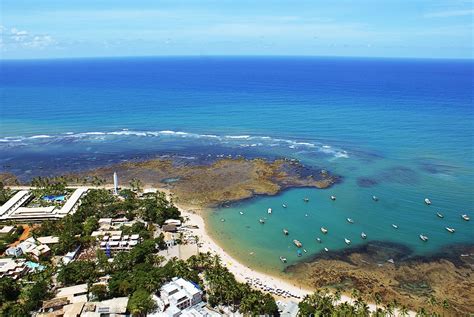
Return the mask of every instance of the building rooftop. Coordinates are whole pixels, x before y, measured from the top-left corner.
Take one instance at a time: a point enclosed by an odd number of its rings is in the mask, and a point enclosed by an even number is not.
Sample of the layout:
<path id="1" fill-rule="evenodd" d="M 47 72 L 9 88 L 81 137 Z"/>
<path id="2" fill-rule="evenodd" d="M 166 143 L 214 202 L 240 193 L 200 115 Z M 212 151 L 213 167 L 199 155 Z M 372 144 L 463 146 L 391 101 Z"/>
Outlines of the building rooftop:
<path id="1" fill-rule="evenodd" d="M 59 237 L 53 236 L 45 236 L 43 237 L 38 237 L 37 239 L 40 243 L 45 244 L 55 244 L 59 242 Z"/>
<path id="2" fill-rule="evenodd" d="M 30 196 L 29 191 L 25 190 L 20 190 L 4 204 L 0 207 L 0 217 L 7 216 L 6 213 L 11 211 L 10 209 L 16 205 L 18 203 L 23 200 L 23 201 L 27 199 Z"/>

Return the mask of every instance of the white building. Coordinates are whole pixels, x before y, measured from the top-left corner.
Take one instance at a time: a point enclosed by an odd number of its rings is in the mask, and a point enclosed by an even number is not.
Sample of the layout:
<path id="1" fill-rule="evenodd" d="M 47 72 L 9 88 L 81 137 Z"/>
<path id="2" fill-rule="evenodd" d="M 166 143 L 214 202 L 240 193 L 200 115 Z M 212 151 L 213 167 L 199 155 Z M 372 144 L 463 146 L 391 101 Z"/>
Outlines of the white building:
<path id="1" fill-rule="evenodd" d="M 182 311 L 194 306 L 202 302 L 202 298 L 203 292 L 198 286 L 181 278 L 174 278 L 172 281 L 162 286 L 160 290 L 161 300 L 157 302 L 160 310 L 167 316 L 177 316 L 181 315 Z"/>
<path id="2" fill-rule="evenodd" d="M 0 278 L 8 276 L 14 279 L 18 279 L 29 271 L 29 268 L 25 265 L 26 260 L 25 259 L 15 260 L 11 258 L 0 258 Z"/>
<path id="3" fill-rule="evenodd" d="M 31 195 L 29 191 L 23 190 L 18 192 L 3 205 L 0 208 L 0 221 L 6 221 L 10 220 L 15 221 L 37 221 L 61 219 L 62 218 L 69 214 L 73 214 L 77 209 L 80 203 L 80 200 L 89 189 L 85 187 L 78 187 L 72 194 L 61 208 L 57 208 L 56 206 L 36 207 L 23 207 L 24 204 L 29 201 Z"/>

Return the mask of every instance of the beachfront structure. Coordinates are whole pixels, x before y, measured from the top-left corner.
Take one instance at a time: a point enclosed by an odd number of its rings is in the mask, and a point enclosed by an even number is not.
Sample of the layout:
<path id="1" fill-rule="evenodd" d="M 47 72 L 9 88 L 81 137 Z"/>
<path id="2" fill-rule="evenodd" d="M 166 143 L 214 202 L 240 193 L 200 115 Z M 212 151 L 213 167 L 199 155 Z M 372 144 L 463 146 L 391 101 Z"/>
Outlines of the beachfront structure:
<path id="1" fill-rule="evenodd" d="M 116 172 L 114 172 L 113 177 L 114 185 L 114 187 L 113 191 L 114 195 L 118 195 L 118 177 Z"/>
<path id="2" fill-rule="evenodd" d="M 161 298 L 157 302 L 159 310 L 164 313 L 164 316 L 172 316 L 172 317 L 181 315 L 183 311 L 202 302 L 202 298 L 203 292 L 198 286 L 181 278 L 174 277 L 172 281 L 162 286 L 160 290 Z"/>
<path id="3" fill-rule="evenodd" d="M 80 199 L 85 195 L 88 190 L 86 187 L 78 187 L 61 208 L 55 206 L 37 207 L 25 207 L 24 204 L 29 201 L 32 195 L 26 190 L 22 190 L 18 192 L 0 208 L 0 221 L 32 222 L 38 222 L 46 220 L 53 220 L 60 219 L 69 214 L 73 214 L 77 209 L 80 204 Z"/>
<path id="4" fill-rule="evenodd" d="M 61 316 L 70 317 L 74 316 L 91 317 L 114 316 L 131 316 L 127 313 L 128 297 L 122 297 L 114 298 L 100 302 L 91 302 L 83 301 L 71 303 L 67 297 L 61 297 L 46 301 L 44 301 L 38 317 L 52 317 Z"/>
<path id="5" fill-rule="evenodd" d="M 122 235 L 122 230 L 100 230 L 92 232 L 91 236 L 96 238 L 99 242 L 99 246 L 101 250 L 108 252 L 130 251 L 134 247 L 141 242 L 141 240 L 138 234 Z"/>

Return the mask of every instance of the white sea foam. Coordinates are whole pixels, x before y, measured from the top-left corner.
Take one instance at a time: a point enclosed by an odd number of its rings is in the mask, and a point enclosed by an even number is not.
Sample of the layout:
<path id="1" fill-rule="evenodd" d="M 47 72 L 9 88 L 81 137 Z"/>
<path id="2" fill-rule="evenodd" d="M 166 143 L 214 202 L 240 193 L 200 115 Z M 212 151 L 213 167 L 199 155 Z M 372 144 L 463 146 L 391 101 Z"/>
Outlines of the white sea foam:
<path id="1" fill-rule="evenodd" d="M 35 135 L 28 138 L 31 139 L 39 139 L 50 138 L 53 136 L 47 135 Z"/>
<path id="2" fill-rule="evenodd" d="M 342 158 L 349 158 L 348 152 L 342 149 L 336 148 L 329 145 L 316 142 L 276 138 L 270 136 L 248 135 L 226 135 L 202 134 L 180 131 L 167 130 L 149 131 L 143 131 L 123 129 L 118 131 L 100 132 L 96 131 L 75 133 L 71 132 L 63 133 L 55 136 L 49 135 L 38 135 L 26 138 L 21 136 L 11 137 L 5 137 L 0 139 L 0 144 L 6 144 L 36 139 L 39 143 L 43 139 L 48 139 L 48 142 L 60 142 L 64 140 L 76 139 L 76 142 L 84 142 L 91 141 L 98 142 L 106 141 L 110 138 L 115 137 L 143 137 L 158 138 L 162 137 L 184 139 L 203 139 L 211 145 L 217 145 L 233 147 L 240 147 L 244 148 L 249 147 L 279 147 L 306 151 L 323 153 L 335 159 Z"/>

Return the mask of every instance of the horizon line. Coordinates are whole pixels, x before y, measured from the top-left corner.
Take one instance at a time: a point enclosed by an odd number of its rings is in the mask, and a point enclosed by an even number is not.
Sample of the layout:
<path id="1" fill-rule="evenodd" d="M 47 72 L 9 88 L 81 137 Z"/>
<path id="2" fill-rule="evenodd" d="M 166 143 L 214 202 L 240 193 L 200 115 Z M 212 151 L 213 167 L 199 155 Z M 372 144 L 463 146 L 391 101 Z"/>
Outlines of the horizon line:
<path id="1" fill-rule="evenodd" d="M 426 57 L 404 56 L 397 57 L 395 56 L 375 56 L 327 55 L 284 55 L 246 54 L 240 55 L 218 54 L 178 54 L 174 55 L 134 55 L 112 56 L 82 56 L 60 57 L 43 57 L 21 58 L 2 58 L 0 55 L 0 62 L 19 61 L 36 61 L 59 60 L 83 60 L 108 59 L 157 58 L 227 58 L 303 58 L 325 58 L 348 59 L 376 59 L 399 60 L 439 60 L 462 61 L 474 61 L 474 56 L 470 58 L 466 57 Z"/>

